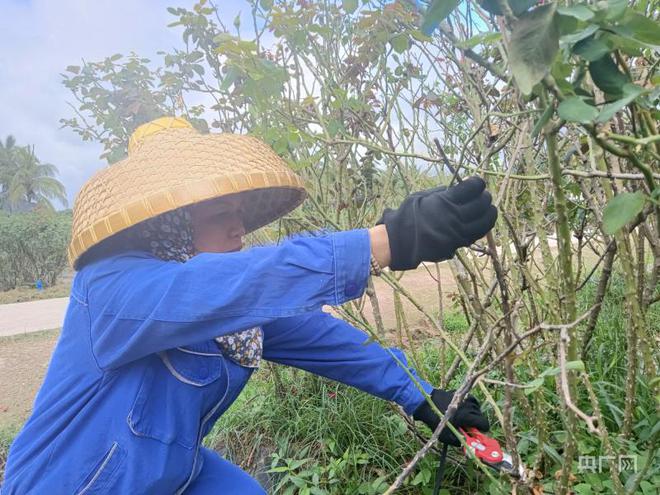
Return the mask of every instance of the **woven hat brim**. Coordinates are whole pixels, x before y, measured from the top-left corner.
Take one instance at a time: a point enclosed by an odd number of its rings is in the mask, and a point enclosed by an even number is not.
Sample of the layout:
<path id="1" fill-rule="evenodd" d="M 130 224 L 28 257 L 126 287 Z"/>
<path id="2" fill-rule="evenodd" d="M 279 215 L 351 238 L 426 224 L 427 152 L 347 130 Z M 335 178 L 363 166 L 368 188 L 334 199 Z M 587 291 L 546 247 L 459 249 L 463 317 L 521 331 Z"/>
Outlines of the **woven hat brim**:
<path id="1" fill-rule="evenodd" d="M 89 248 L 114 235 L 143 221 L 169 211 L 201 202 L 241 193 L 250 197 L 245 203 L 246 214 L 244 224 L 247 234 L 285 215 L 299 206 L 307 198 L 303 180 L 291 171 L 276 171 L 245 173 L 233 175 L 220 175 L 193 182 L 184 182 L 168 189 L 138 199 L 118 209 L 110 215 L 97 221 L 74 237 L 71 242 L 68 251 L 68 258 L 71 265 L 75 267 L 76 262 Z"/>

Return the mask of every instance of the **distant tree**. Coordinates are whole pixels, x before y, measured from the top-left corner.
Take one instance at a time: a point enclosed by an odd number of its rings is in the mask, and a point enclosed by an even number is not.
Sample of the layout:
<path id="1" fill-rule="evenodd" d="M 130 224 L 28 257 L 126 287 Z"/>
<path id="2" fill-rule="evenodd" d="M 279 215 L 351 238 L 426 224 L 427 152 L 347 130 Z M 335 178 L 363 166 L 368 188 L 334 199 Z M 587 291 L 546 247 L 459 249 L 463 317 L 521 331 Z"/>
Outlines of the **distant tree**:
<path id="1" fill-rule="evenodd" d="M 48 163 L 42 163 L 36 155 L 33 146 L 20 147 L 15 145 L 15 139 L 10 135 L 4 143 L 0 143 L 0 203 L 4 209 L 10 211 L 30 209 L 39 204 L 45 205 L 52 209 L 51 200 L 56 199 L 66 206 L 67 200 L 64 186 L 56 177 L 58 170 L 55 165 Z"/>
<path id="2" fill-rule="evenodd" d="M 0 139 L 0 199 L 7 189 L 7 185 L 9 178 L 12 175 L 12 171 L 15 164 L 16 142 L 14 136 L 10 135 L 6 137 L 4 142 Z"/>

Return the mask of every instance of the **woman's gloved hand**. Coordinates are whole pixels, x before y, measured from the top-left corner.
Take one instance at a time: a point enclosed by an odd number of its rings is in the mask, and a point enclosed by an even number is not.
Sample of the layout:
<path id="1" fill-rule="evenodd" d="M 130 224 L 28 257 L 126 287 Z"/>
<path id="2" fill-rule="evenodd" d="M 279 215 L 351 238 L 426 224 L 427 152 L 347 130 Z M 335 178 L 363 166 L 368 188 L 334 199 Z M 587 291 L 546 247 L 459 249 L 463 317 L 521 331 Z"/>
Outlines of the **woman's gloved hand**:
<path id="1" fill-rule="evenodd" d="M 489 422 L 487 418 L 481 411 L 479 401 L 469 394 L 458 407 L 450 421 L 455 428 L 465 428 L 474 427 L 483 432 L 489 431 Z M 433 430 L 437 427 L 440 422 L 440 418 L 425 400 L 413 413 L 413 418 L 423 422 Z M 455 390 L 446 391 L 439 389 L 434 389 L 431 395 L 432 400 L 440 412 L 445 413 L 454 395 Z M 445 426 L 439 436 L 439 441 L 445 443 L 456 446 L 460 446 L 460 442 L 449 428 Z"/>
<path id="2" fill-rule="evenodd" d="M 386 209 L 377 224 L 385 224 L 388 236 L 391 255 L 390 269 L 395 270 L 406 270 L 415 268 L 423 261 L 436 262 L 452 258 L 458 248 L 468 246 L 488 233 L 495 224 L 497 217 L 497 209 L 492 204 L 491 194 L 485 190 L 486 183 L 479 177 L 472 177 L 450 188 L 440 187 L 414 193 L 407 197 L 397 210 Z"/>

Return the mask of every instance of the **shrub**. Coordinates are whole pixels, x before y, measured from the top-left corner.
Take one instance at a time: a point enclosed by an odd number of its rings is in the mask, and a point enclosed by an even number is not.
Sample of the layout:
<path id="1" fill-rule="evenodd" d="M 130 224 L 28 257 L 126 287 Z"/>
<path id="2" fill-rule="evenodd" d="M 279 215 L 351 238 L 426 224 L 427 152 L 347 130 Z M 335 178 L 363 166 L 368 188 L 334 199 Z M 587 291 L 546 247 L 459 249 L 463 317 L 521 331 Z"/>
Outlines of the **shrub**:
<path id="1" fill-rule="evenodd" d="M 32 212 L 10 214 L 0 211 L 0 290 L 9 290 L 25 284 L 33 284 L 38 280 L 42 280 L 45 286 L 53 285 L 67 263 L 66 249 L 70 238 L 70 234 L 72 217 L 70 212 L 54 212 L 43 209 L 39 209 Z"/>

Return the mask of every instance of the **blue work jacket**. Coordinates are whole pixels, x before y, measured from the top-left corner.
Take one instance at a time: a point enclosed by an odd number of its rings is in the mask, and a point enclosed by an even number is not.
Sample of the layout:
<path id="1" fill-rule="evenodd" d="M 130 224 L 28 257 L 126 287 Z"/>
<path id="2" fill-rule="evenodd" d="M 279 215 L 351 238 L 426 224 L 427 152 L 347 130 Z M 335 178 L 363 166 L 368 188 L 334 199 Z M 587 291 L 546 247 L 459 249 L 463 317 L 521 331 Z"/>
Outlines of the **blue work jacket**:
<path id="1" fill-rule="evenodd" d="M 53 494 L 183 493 L 201 470 L 200 444 L 215 422 L 236 398 L 253 372 L 224 357 L 213 338 L 260 325 L 264 333 L 264 359 L 293 366 L 342 382 L 384 399 L 397 402 L 410 415 L 423 400 L 422 393 L 388 351 L 376 343 L 365 345 L 366 335 L 345 322 L 321 311 L 322 305 L 338 305 L 363 295 L 369 273 L 370 248 L 368 230 L 361 229 L 312 237 L 296 237 L 276 246 L 258 247 L 236 253 L 202 253 L 183 263 L 163 261 L 146 252 L 128 251 L 87 264 L 76 274 L 62 331 L 30 417 L 10 448 L 1 495 Z M 405 364 L 405 356 L 397 349 L 389 350 Z M 428 383 L 418 380 L 427 393 L 433 389 Z"/>

